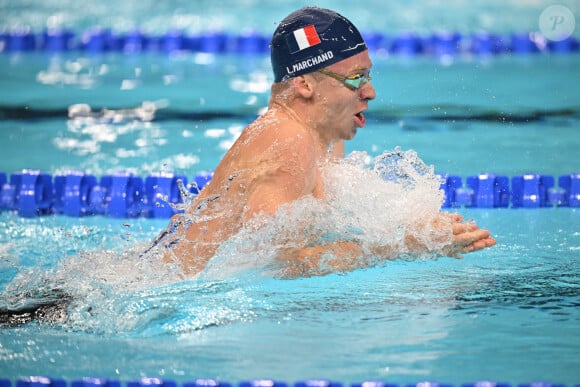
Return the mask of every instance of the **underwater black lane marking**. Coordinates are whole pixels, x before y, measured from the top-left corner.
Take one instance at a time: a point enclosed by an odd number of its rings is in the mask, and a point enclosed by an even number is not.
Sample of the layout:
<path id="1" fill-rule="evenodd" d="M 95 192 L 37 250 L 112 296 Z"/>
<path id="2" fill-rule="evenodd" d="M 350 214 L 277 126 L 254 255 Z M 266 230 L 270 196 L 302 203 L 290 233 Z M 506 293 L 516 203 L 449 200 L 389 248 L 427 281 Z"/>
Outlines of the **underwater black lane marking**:
<path id="1" fill-rule="evenodd" d="M 189 112 L 165 109 L 156 112 L 153 121 L 186 120 L 195 121 L 205 121 L 221 119 L 231 119 L 254 120 L 258 115 L 253 111 L 209 111 Z M 0 106 L 0 119 L 9 120 L 38 120 L 61 119 L 69 119 L 69 113 L 67 108 L 42 109 L 25 106 Z M 101 109 L 95 109 L 90 116 L 99 119 Z M 135 116 L 130 116 L 125 120 L 130 121 L 136 120 Z M 120 110 L 132 110 L 130 109 L 117 108 Z"/>
<path id="2" fill-rule="evenodd" d="M 580 119 L 580 107 L 549 110 L 536 110 L 509 112 L 500 112 L 491 110 L 482 110 L 472 106 L 449 105 L 451 106 L 438 106 L 440 113 L 432 114 L 427 113 L 433 107 L 415 107 L 391 109 L 387 108 L 372 109 L 365 113 L 367 119 L 376 122 L 397 122 L 403 118 L 408 119 L 440 121 L 468 121 L 528 123 L 540 121 L 550 118 L 561 117 Z M 177 120 L 192 121 L 207 121 L 223 119 L 236 119 L 249 122 L 257 117 L 255 110 L 230 110 L 186 111 L 166 109 L 162 109 L 156 112 L 153 121 L 158 122 Z M 45 109 L 33 108 L 26 106 L 0 106 L 0 119 L 9 120 L 33 120 L 68 119 L 68 108 Z M 93 112 L 97 119 L 99 116 L 99 110 L 97 107 Z M 127 117 L 127 121 L 133 121 L 135 117 Z"/>

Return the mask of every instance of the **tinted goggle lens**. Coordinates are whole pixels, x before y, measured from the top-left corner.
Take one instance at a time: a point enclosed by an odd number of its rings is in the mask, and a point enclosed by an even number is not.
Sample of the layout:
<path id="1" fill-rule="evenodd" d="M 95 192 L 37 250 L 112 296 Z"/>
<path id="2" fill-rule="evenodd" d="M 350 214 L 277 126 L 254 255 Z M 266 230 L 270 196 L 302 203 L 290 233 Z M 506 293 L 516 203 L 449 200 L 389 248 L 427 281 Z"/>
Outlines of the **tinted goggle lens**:
<path id="1" fill-rule="evenodd" d="M 360 88 L 365 84 L 371 81 L 370 72 L 366 72 L 362 74 L 355 74 L 345 77 L 343 82 L 353 88 L 358 89 Z"/>

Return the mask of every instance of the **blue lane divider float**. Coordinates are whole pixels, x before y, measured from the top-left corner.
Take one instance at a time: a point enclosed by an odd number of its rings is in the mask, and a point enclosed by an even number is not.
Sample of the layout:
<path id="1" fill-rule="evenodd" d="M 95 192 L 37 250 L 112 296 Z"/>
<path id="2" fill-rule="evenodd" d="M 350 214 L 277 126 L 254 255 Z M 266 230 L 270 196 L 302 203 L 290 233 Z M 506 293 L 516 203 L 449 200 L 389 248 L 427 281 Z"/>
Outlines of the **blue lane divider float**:
<path id="1" fill-rule="evenodd" d="M 133 53 L 152 52 L 171 53 L 180 51 L 199 52 L 218 54 L 263 54 L 268 52 L 270 37 L 255 31 L 247 31 L 240 34 L 233 34 L 220 31 L 207 31 L 193 35 L 180 30 L 171 29 L 163 34 L 157 35 L 148 34 L 136 29 L 121 33 L 105 28 L 93 27 L 79 33 L 66 29 L 48 29 L 40 33 L 35 33 L 29 28 L 17 28 L 0 34 L 0 52 L 10 53 L 39 51 L 50 52 L 83 51 L 89 53 L 120 52 L 129 54 Z M 542 52 L 571 53 L 580 51 L 580 43 L 575 35 L 559 41 L 550 41 L 537 33 L 514 33 L 505 35 L 483 32 L 468 34 L 461 34 L 457 32 L 439 32 L 424 36 L 408 32 L 392 35 L 371 31 L 363 33 L 370 51 L 411 56 L 424 54 L 440 56 L 444 55 L 471 54 L 485 56 L 496 55 L 504 53 L 525 54 Z"/>
<path id="2" fill-rule="evenodd" d="M 24 217 L 32 217 L 49 214 L 61 214 L 73 217 L 80 217 L 90 215 L 99 215 L 121 218 L 145 217 L 152 218 L 167 218 L 182 210 L 177 209 L 183 202 L 179 181 L 186 187 L 187 194 L 196 194 L 211 181 L 213 174 L 209 172 L 199 172 L 188 186 L 187 176 L 167 172 L 150 175 L 143 179 L 130 173 L 122 171 L 99 178 L 81 171 L 71 171 L 63 175 L 50 176 L 37 170 L 26 169 L 21 172 L 11 174 L 8 181 L 6 173 L 0 172 L 0 211 L 13 211 Z M 441 187 L 445 195 L 443 208 L 534 208 L 557 207 L 580 207 L 580 172 L 560 176 L 557 180 L 551 175 L 531 174 L 510 177 L 486 173 L 467 177 L 464 184 L 461 176 L 449 175 L 439 175 L 442 180 Z"/>
<path id="3" fill-rule="evenodd" d="M 16 211 L 21 217 L 33 217 L 46 214 L 61 214 L 73 217 L 92 215 L 101 215 L 119 218 L 144 217 L 167 218 L 177 212 L 174 206 L 182 202 L 178 181 L 187 186 L 187 177 L 170 173 L 153 174 L 143 179 L 130 173 L 121 171 L 111 175 L 104 175 L 99 181 L 95 176 L 78 171 L 71 171 L 64 175 L 51 176 L 35 170 L 26 169 L 19 173 L 12 173 L 8 181 L 5 173 L 0 173 L 0 210 Z M 211 180 L 212 172 L 203 172 L 196 175 L 191 183 L 187 188 L 191 194 L 196 194 Z"/>
<path id="4" fill-rule="evenodd" d="M 236 387 L 567 387 L 567 385 L 543 381 L 513 384 L 500 382 L 488 381 L 470 382 L 456 385 L 452 384 L 428 381 L 404 384 L 390 383 L 382 381 L 367 381 L 349 384 L 323 379 L 307 380 L 290 383 L 282 381 L 267 379 L 257 379 L 238 382 Z M 43 377 L 31 376 L 18 379 L 14 384 L 14 387 L 231 387 L 237 384 L 213 379 L 201 379 L 180 383 L 174 381 L 157 378 L 143 378 L 138 380 L 123 382 L 113 379 L 88 377 L 72 380 L 69 384 L 66 380 Z M 0 378 L 0 387 L 13 387 L 9 379 Z"/>
<path id="5" fill-rule="evenodd" d="M 443 175 L 443 182 L 441 188 L 445 193 L 445 199 L 443 207 L 493 208 L 539 208 L 556 206 L 561 207 L 580 207 L 580 172 L 567 175 L 560 176 L 558 180 L 558 187 L 555 187 L 555 180 L 553 176 L 537 174 L 527 174 L 520 176 L 513 176 L 510 183 L 510 177 L 491 174 L 482 174 L 467 177 L 465 187 L 461 182 L 461 176 Z"/>

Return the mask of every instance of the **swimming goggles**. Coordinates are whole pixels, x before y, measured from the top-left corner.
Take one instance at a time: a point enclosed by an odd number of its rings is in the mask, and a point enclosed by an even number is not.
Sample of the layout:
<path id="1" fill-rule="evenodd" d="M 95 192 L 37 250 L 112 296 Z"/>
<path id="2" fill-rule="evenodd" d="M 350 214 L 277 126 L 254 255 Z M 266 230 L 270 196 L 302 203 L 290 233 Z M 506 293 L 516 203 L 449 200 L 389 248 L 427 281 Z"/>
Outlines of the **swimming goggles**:
<path id="1" fill-rule="evenodd" d="M 336 79 L 342 83 L 348 88 L 353 91 L 357 91 L 358 90 L 367 83 L 371 81 L 370 70 L 366 70 L 361 73 L 355 73 L 350 75 L 344 76 L 331 71 L 327 69 L 320 69 L 317 71 L 321 73 Z"/>

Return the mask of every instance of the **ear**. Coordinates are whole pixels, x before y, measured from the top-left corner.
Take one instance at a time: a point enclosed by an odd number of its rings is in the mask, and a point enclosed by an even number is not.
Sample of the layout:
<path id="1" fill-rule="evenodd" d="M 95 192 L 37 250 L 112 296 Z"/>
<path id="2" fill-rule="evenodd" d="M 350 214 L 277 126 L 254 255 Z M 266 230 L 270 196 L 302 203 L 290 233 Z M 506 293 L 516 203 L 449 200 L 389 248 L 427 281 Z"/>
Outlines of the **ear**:
<path id="1" fill-rule="evenodd" d="M 314 85 L 313 78 L 305 75 L 301 75 L 293 78 L 293 85 L 298 94 L 300 94 L 303 98 L 308 99 L 312 97 L 314 93 Z"/>

